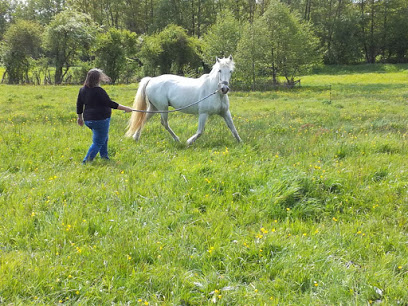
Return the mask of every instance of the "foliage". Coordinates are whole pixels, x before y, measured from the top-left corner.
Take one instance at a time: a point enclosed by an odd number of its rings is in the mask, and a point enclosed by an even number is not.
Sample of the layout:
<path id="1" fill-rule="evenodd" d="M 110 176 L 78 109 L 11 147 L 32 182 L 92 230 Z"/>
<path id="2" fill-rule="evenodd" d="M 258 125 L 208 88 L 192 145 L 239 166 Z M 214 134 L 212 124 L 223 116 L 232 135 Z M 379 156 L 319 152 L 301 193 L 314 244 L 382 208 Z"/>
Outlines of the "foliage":
<path id="1" fill-rule="evenodd" d="M 3 35 L 7 29 L 8 22 L 6 21 L 9 19 L 9 15 L 11 10 L 11 4 L 9 0 L 0 0 L 0 39 L 2 39 Z"/>
<path id="2" fill-rule="evenodd" d="M 151 33 L 161 31 L 171 24 L 177 25 L 187 30 L 188 34 L 200 38 L 204 32 L 205 34 L 208 27 L 215 22 L 215 18 L 217 14 L 224 6 L 222 2 L 218 3 L 214 1 L 202 0 L 192 0 L 188 1 L 182 0 L 174 0 L 170 1 L 166 0 L 158 0 L 154 1 L 150 1 L 150 16 L 145 16 L 151 19 L 148 32 Z"/>
<path id="3" fill-rule="evenodd" d="M 407 42 L 408 38 L 408 23 L 405 17 L 408 11 L 408 2 L 403 0 L 376 1 L 362 0 L 358 5 L 361 16 L 360 21 L 360 43 L 364 52 L 366 62 L 371 63 L 377 62 L 378 60 L 391 62 L 396 59 L 400 62 L 407 61 L 408 50 L 408 46 Z M 399 36 L 395 41 L 395 34 Z"/>
<path id="4" fill-rule="evenodd" d="M 32 67 L 30 71 L 32 77 L 30 83 L 37 84 L 37 85 L 44 84 L 44 85 L 48 84 L 52 84 L 51 69 L 49 65 L 48 59 L 46 57 L 42 57 L 36 60 L 32 60 Z"/>
<path id="5" fill-rule="evenodd" d="M 69 73 L 72 66 L 87 66 L 95 64 L 94 59 L 113 73 L 116 82 L 127 82 L 135 78 L 166 72 L 193 75 L 199 74 L 211 65 L 215 56 L 227 56 L 231 53 L 243 66 L 238 81 L 246 87 L 255 87 L 257 76 L 271 75 L 275 85 L 284 79 L 292 86 L 297 75 L 305 73 L 297 70 L 307 68 L 320 58 L 327 64 L 355 64 L 363 62 L 402 63 L 408 61 L 408 2 L 404 0 L 375 1 L 371 0 L 236 0 L 232 1 L 222 0 L 112 0 L 108 1 L 90 0 L 32 0 L 16 1 L 0 0 L 0 38 L 5 46 L 3 35 L 8 28 L 21 19 L 39 23 L 46 28 L 44 41 L 47 51 L 43 57 L 49 61 L 40 67 L 24 66 L 26 78 L 38 80 L 38 70 L 54 77 L 54 83 L 71 82 L 77 72 Z M 99 47 L 104 59 L 90 54 L 97 34 L 95 23 L 106 31 L 128 31 L 139 34 L 140 55 L 123 55 L 121 50 L 109 53 L 101 50 L 113 48 L 113 36 L 98 37 L 104 41 Z M 276 34 L 285 35 L 285 39 L 273 36 Z M 301 56 L 305 49 L 307 57 Z M 303 63 L 295 63 L 304 58 Z M 281 11 L 280 15 L 272 10 Z M 239 52 L 235 51 L 240 44 Z M 124 64 L 123 57 L 128 61 Z M 114 59 L 115 52 L 118 57 Z M 49 70 L 51 64 L 54 68 Z"/>
<path id="6" fill-rule="evenodd" d="M 294 3 L 290 3 L 291 8 L 298 12 L 302 16 L 304 20 L 310 22 L 316 36 L 319 37 L 321 50 L 325 64 L 353 63 L 361 61 L 363 53 L 363 47 L 361 43 L 361 13 L 358 6 L 359 1 L 345 0 L 307 0 L 303 1 L 303 5 L 298 1 Z"/>
<path id="7" fill-rule="evenodd" d="M 289 7 L 277 1 L 272 1 L 264 15 L 246 28 L 241 41 L 238 46 L 238 62 L 241 63 L 241 73 L 248 79 L 252 79 L 254 86 L 256 76 L 262 73 L 267 73 L 272 75 L 273 83 L 277 84 L 277 78 L 279 75 L 285 78 L 289 85 L 295 84 L 295 77 L 306 72 L 312 67 L 318 63 L 320 59 L 317 50 L 318 40 L 312 33 L 310 25 L 301 21 L 296 15 L 290 12 Z"/>
<path id="8" fill-rule="evenodd" d="M 260 47 L 264 38 L 261 34 L 263 33 L 263 29 L 264 25 L 260 23 L 246 23 L 243 32 L 242 37 L 237 46 L 237 51 L 235 59 L 237 68 L 236 74 L 238 79 L 242 80 L 247 85 L 252 86 L 252 89 L 255 89 L 256 79 L 261 73 L 262 59 L 265 55 L 264 54 L 264 50 Z M 278 76 L 274 75 L 275 79 Z"/>
<path id="9" fill-rule="evenodd" d="M 0 85 L 0 106 L 8 111 L 0 114 L 0 299 L 3 304 L 31 305 L 80 304 L 189 305 L 334 305 L 403 304 L 408 300 L 407 197 L 408 167 L 407 124 L 408 120 L 407 65 L 372 65 L 363 67 L 368 73 L 359 73 L 358 66 L 341 67 L 332 74 L 302 76 L 303 87 L 292 90 L 247 93 L 233 91 L 230 95 L 231 108 L 237 128 L 245 142 L 237 145 L 221 118 L 210 118 L 205 134 L 191 147 L 174 143 L 161 125 L 158 116 L 152 118 L 139 143 L 123 138 L 129 114 L 113 111 L 109 144 L 111 162 L 97 161 L 82 167 L 81 161 L 91 141 L 91 131 L 76 126 L 75 102 L 79 86 L 18 86 Z M 170 117 L 170 124 L 184 141 L 196 131 L 197 117 L 174 112 Z M 114 100 L 130 106 L 137 85 L 105 87 Z"/>
<path id="10" fill-rule="evenodd" d="M 36 23 L 28 21 L 21 20 L 10 26 L 6 33 L 5 33 L 1 48 L 2 50 L 2 60 L 6 68 L 5 74 L 7 75 L 8 83 L 13 84 L 28 82 L 28 74 L 31 64 L 31 58 L 38 58 L 40 54 L 41 36 L 42 30 L 40 25 Z"/>
<path id="11" fill-rule="evenodd" d="M 393 1 L 388 8 L 388 12 L 387 21 L 387 33 L 384 40 L 384 45 L 382 49 L 383 61 L 394 62 L 408 62 L 408 19 L 405 17 L 408 16 L 408 3 L 405 1 L 399 0 L 397 1 Z"/>
<path id="12" fill-rule="evenodd" d="M 47 26 L 56 15 L 65 10 L 75 10 L 89 15 L 93 21 L 107 28 L 125 29 L 147 36 L 162 31 L 170 24 L 174 24 L 184 28 L 190 36 L 200 38 L 207 34 L 220 12 L 228 11 L 241 24 L 235 32 L 243 28 L 242 22 L 252 23 L 260 19 L 265 13 L 269 5 L 277 0 L 254 1 L 242 0 L 229 1 L 223 0 L 193 0 L 189 1 L 181 0 L 123 0 L 102 1 L 94 0 L 36 0 L 14 1 L 0 0 L 0 36 L 10 24 L 19 19 L 32 20 Z M 408 10 L 408 2 L 404 0 L 375 1 L 371 0 L 283 0 L 278 1 L 288 6 L 293 14 L 297 12 L 305 22 L 310 22 L 313 31 L 319 39 L 320 53 L 326 64 L 334 64 L 357 63 L 364 61 L 371 63 L 378 62 L 406 62 L 408 55 L 408 22 L 406 17 Z"/>
<path id="13" fill-rule="evenodd" d="M 13 18 L 16 19 L 20 19 L 31 20 L 39 23 L 44 26 L 49 24 L 55 16 L 65 10 L 66 6 L 67 0 L 31 0 L 27 1 L 26 0 L 22 1 L 14 1 L 20 5 L 16 9 Z"/>
<path id="14" fill-rule="evenodd" d="M 327 41 L 327 51 L 323 55 L 325 63 L 330 64 L 336 64 L 340 63 L 347 64 L 354 64 L 360 62 L 362 57 L 362 51 L 359 45 L 359 28 L 355 26 L 357 25 L 359 20 L 357 16 L 344 16 L 343 18 L 334 22 L 332 31 L 330 45 Z"/>
<path id="15" fill-rule="evenodd" d="M 106 33 L 102 33 L 97 36 L 95 44 L 96 66 L 103 69 L 107 75 L 111 78 L 112 82 L 116 83 L 119 79 L 129 67 L 135 69 L 136 67 L 132 60 L 135 56 L 137 52 L 137 38 L 136 34 L 127 30 L 118 30 L 114 28 L 110 28 Z"/>
<path id="16" fill-rule="evenodd" d="M 203 43 L 203 57 L 204 61 L 208 66 L 212 66 L 216 57 L 220 58 L 235 54 L 238 42 L 240 40 L 241 32 L 241 28 L 240 24 L 233 16 L 229 11 L 224 10 L 217 15 L 217 19 L 215 24 L 211 26 L 206 34 L 202 37 Z"/>
<path id="17" fill-rule="evenodd" d="M 184 29 L 175 25 L 169 25 L 162 31 L 153 35 L 145 37 L 141 48 L 140 57 L 144 65 L 145 73 L 155 75 L 157 70 L 159 74 L 173 73 L 181 75 L 186 67 L 197 69 L 201 66 L 200 53 L 200 44 L 197 38 L 189 37 Z"/>
<path id="18" fill-rule="evenodd" d="M 89 53 L 89 50 L 94 39 L 97 28 L 96 27 L 87 15 L 72 11 L 67 10 L 56 15 L 52 22 L 46 28 L 44 40 L 44 47 L 49 57 L 52 61 L 55 67 L 55 84 L 61 84 L 70 67 L 74 65 L 80 54 Z"/>

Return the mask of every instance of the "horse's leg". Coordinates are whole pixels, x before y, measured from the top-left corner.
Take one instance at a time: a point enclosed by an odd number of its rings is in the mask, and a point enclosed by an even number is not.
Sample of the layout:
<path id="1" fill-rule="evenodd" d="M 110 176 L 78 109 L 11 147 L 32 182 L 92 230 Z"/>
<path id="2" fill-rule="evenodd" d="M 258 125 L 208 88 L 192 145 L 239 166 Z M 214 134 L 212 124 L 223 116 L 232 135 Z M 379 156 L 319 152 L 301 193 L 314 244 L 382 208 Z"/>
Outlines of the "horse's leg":
<path id="1" fill-rule="evenodd" d="M 151 117 L 155 115 L 155 113 L 147 113 L 145 120 L 145 121 L 141 127 L 134 133 L 133 138 L 136 141 L 138 141 L 140 138 L 143 126 Z M 157 111 L 157 108 L 155 107 L 151 104 L 149 104 L 147 110 L 148 111 Z"/>
<path id="2" fill-rule="evenodd" d="M 201 113 L 199 116 L 198 128 L 196 134 L 195 134 L 187 140 L 187 144 L 190 145 L 195 141 L 197 140 L 197 138 L 201 136 L 204 130 L 205 124 L 207 120 L 208 116 L 208 114 L 206 113 Z"/>
<path id="3" fill-rule="evenodd" d="M 229 110 L 228 110 L 223 114 L 221 115 L 224 119 L 227 125 L 238 142 L 240 142 L 242 141 L 234 125 L 231 114 Z"/>
<path id="4" fill-rule="evenodd" d="M 168 123 L 168 113 L 162 113 L 161 116 L 161 123 L 165 128 L 171 135 L 175 141 L 180 142 L 179 138 L 173 131 L 170 127 Z"/>

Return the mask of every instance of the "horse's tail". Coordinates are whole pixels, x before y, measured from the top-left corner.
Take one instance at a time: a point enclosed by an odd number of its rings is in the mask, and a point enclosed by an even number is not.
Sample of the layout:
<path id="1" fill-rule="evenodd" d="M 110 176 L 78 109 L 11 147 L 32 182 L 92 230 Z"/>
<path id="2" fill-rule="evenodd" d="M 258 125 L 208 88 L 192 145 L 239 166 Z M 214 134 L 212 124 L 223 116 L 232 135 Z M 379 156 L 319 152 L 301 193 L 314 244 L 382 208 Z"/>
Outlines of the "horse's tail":
<path id="1" fill-rule="evenodd" d="M 141 80 L 134 100 L 133 109 L 143 110 L 147 110 L 148 99 L 146 95 L 146 87 L 149 82 L 151 78 L 150 77 L 146 77 Z M 145 122 L 146 116 L 148 114 L 141 112 L 133 112 L 129 121 L 128 129 L 125 135 L 128 137 L 132 137 L 136 131 L 142 128 Z"/>

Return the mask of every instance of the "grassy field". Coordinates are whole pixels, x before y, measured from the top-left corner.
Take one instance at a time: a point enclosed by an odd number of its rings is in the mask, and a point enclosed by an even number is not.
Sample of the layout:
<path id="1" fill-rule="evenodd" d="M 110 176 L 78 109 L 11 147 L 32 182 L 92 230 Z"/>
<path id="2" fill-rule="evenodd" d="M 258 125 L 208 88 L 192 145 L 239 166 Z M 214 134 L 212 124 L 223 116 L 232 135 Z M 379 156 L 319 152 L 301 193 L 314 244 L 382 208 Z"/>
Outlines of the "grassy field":
<path id="1" fill-rule="evenodd" d="M 178 113 L 170 115 L 170 124 L 183 143 L 174 143 L 155 117 L 147 124 L 139 144 L 123 137 L 129 115 L 115 110 L 112 117 L 109 148 L 112 160 L 107 163 L 98 159 L 84 167 L 81 162 L 91 141 L 91 131 L 76 125 L 75 102 L 79 87 L 12 86 L 0 85 L 0 256 L 0 304 L 57 304 L 204 305 L 216 303 L 222 305 L 364 305 L 382 302 L 386 305 L 408 305 L 408 146 L 408 66 L 372 66 L 368 70 L 345 67 L 323 71 L 302 78 L 302 87 L 291 91 L 255 92 L 231 92 L 230 97 L 232 115 L 244 144 L 237 144 L 222 120 L 216 117 L 210 118 L 204 135 L 190 148 L 184 143 L 197 129 L 197 117 Z M 104 87 L 112 98 L 122 104 L 131 105 L 137 85 Z"/>

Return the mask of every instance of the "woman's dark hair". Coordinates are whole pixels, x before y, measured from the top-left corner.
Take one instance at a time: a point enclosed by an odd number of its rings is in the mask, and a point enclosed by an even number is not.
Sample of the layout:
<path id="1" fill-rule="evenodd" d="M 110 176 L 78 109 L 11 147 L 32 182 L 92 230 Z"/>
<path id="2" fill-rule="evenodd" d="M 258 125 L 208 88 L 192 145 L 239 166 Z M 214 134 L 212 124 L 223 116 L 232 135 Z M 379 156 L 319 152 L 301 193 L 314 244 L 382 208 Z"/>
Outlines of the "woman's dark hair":
<path id="1" fill-rule="evenodd" d="M 96 68 L 92 68 L 87 74 L 87 75 L 86 79 L 84 83 L 84 86 L 91 88 L 97 87 L 100 83 L 101 81 L 105 82 L 109 82 L 112 80 L 101 70 Z"/>

